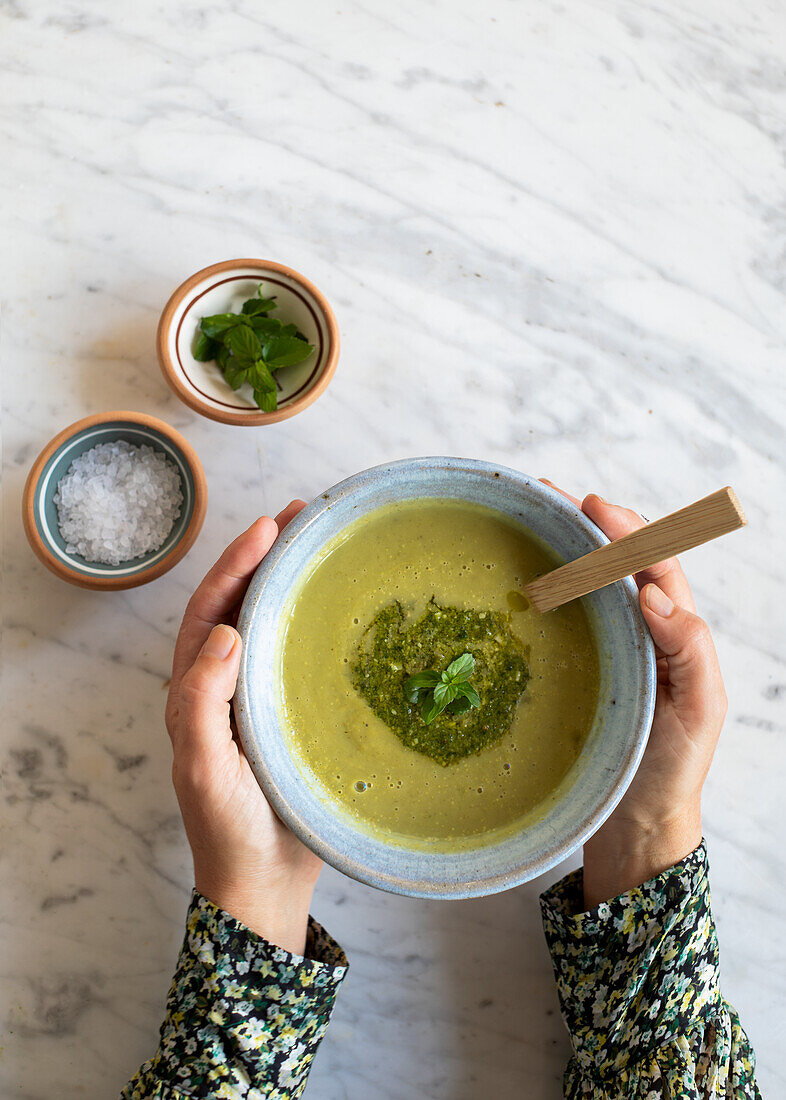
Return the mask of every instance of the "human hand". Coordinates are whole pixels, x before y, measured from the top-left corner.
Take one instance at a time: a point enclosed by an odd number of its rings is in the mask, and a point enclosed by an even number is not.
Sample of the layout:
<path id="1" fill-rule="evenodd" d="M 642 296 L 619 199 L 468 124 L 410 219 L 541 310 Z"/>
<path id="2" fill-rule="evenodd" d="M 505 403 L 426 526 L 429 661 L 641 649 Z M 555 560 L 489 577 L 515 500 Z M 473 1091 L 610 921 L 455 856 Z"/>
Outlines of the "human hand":
<path id="1" fill-rule="evenodd" d="M 229 546 L 204 579 L 187 605 L 175 648 L 171 681 L 166 710 L 166 722 L 174 750 L 173 781 L 194 861 L 196 890 L 267 940 L 299 955 L 304 951 L 310 901 L 322 862 L 281 823 L 267 802 L 231 729 L 230 704 L 235 689 L 242 645 L 239 633 L 231 626 L 251 576 L 286 524 L 304 507 L 304 501 L 294 501 L 274 520 L 263 516 Z"/>
<path id="2" fill-rule="evenodd" d="M 639 885 L 685 857 L 701 842 L 701 792 L 727 710 L 727 699 L 714 646 L 707 624 L 696 615 L 692 593 L 676 557 L 636 574 L 641 608 L 655 644 L 658 661 L 658 683 L 655 713 L 647 747 L 634 779 L 615 810 L 584 847 L 584 901 L 587 909 Z M 611 505 L 593 493 L 581 501 L 560 489 L 613 541 L 646 524 L 636 512 Z"/>

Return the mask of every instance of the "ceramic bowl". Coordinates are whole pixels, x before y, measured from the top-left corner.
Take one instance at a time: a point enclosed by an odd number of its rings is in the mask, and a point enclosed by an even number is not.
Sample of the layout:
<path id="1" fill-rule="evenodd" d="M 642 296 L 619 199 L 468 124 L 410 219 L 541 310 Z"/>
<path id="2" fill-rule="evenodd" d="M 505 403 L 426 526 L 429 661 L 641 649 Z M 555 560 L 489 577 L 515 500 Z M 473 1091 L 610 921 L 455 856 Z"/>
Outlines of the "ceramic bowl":
<path id="1" fill-rule="evenodd" d="M 157 347 L 159 362 L 166 381 L 184 403 L 208 418 L 225 423 L 246 426 L 272 424 L 285 420 L 306 408 L 325 391 L 335 371 L 339 353 L 339 331 L 333 311 L 322 293 L 304 276 L 284 265 L 262 259 L 237 259 L 216 264 L 199 271 L 177 288 L 165 307 L 158 326 Z M 294 322 L 316 350 L 301 364 L 276 371 L 278 408 L 272 412 L 263 412 L 256 405 L 248 384 L 233 392 L 215 362 L 198 362 L 191 353 L 201 317 L 226 312 L 239 312 L 244 300 L 255 296 L 261 283 L 264 295 L 277 298 L 278 307 L 274 315 L 286 322 Z"/>
<path id="2" fill-rule="evenodd" d="M 63 430 L 45 447 L 30 470 L 23 495 L 23 522 L 30 545 L 43 564 L 62 579 L 81 587 L 108 590 L 126 589 L 144 584 L 162 575 L 180 561 L 196 540 L 203 522 L 207 503 L 207 491 L 204 471 L 194 450 L 181 434 L 160 419 L 138 412 L 114 411 L 88 417 Z M 59 529 L 54 497 L 59 483 L 76 457 L 97 444 L 121 439 L 137 446 L 144 444 L 164 453 L 175 463 L 180 474 L 183 503 L 180 514 L 164 544 L 156 551 L 116 566 L 90 562 L 75 553 L 69 553 Z"/>
<path id="3" fill-rule="evenodd" d="M 289 598 L 327 542 L 358 518 L 393 502 L 432 497 L 455 498 L 485 505 L 519 523 L 569 561 L 609 541 L 577 507 L 539 481 L 503 467 L 480 461 L 451 458 L 422 458 L 401 461 L 362 472 L 335 486 L 310 503 L 287 527 L 253 577 L 237 623 L 245 641 L 234 710 L 242 743 L 259 783 L 278 815 L 315 853 L 341 871 L 371 886 L 418 897 L 467 898 L 507 889 L 539 875 L 565 858 L 602 824 L 622 796 L 634 774 L 645 747 L 654 709 L 656 669 L 653 645 L 640 612 L 636 586 L 631 579 L 614 584 L 584 599 L 600 657 L 601 678 L 599 702 L 594 722 L 580 756 L 556 792 L 522 830 L 497 841 L 480 839 L 453 852 L 405 847 L 363 827 L 300 769 L 288 746 L 280 716 L 277 645 Z"/>

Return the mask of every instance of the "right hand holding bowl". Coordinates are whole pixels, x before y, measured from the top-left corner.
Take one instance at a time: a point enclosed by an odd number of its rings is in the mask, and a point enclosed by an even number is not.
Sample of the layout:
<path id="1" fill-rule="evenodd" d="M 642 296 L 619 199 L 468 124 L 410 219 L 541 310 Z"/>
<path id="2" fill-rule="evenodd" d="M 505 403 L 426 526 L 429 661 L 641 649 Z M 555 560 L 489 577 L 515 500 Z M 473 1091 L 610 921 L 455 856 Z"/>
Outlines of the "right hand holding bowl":
<path id="1" fill-rule="evenodd" d="M 727 710 L 727 700 L 715 648 L 707 624 L 696 615 L 692 593 L 679 562 L 674 557 L 636 574 L 641 608 L 655 644 L 658 663 L 658 689 L 653 723 L 647 747 L 636 775 L 614 812 L 584 846 L 584 904 L 589 909 L 650 879 L 688 855 L 701 841 L 701 793 Z M 580 500 L 543 479 L 579 507 L 613 542 L 646 524 L 640 515 L 631 510 L 610 504 L 594 493 Z"/>

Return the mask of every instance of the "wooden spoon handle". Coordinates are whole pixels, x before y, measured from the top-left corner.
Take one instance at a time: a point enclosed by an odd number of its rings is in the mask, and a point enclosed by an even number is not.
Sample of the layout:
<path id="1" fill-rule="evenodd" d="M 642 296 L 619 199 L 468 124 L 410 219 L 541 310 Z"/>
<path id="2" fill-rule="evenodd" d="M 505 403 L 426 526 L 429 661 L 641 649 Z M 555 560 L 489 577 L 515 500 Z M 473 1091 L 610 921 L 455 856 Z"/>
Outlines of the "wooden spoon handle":
<path id="1" fill-rule="evenodd" d="M 747 521 L 734 491 L 728 486 L 686 507 L 558 568 L 526 586 L 524 592 L 534 607 L 541 612 L 546 612 L 666 559 L 744 526 Z"/>

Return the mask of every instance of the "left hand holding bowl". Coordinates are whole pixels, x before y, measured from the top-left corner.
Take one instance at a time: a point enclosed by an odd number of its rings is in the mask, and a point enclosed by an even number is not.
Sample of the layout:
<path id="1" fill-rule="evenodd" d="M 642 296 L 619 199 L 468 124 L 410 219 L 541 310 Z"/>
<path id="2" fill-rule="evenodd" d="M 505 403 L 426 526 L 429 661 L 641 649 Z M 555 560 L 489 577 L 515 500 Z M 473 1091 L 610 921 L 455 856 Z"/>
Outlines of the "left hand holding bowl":
<path id="1" fill-rule="evenodd" d="M 230 714 L 240 661 L 242 639 L 232 625 L 252 575 L 285 526 L 305 505 L 295 500 L 274 519 L 262 517 L 228 547 L 203 580 L 187 606 L 177 640 L 165 719 L 174 750 L 173 781 L 194 862 L 196 890 L 267 940 L 297 954 L 303 954 L 311 896 L 322 864 L 280 821 L 267 802 L 231 727 Z"/>

